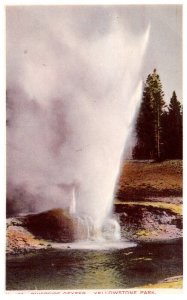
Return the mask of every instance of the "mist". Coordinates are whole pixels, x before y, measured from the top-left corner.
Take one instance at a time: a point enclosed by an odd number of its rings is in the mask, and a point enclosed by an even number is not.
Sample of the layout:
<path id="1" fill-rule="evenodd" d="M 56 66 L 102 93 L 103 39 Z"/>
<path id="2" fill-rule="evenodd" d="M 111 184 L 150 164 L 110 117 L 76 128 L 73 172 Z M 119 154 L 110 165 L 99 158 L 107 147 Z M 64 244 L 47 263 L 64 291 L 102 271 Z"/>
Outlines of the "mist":
<path id="1" fill-rule="evenodd" d="M 7 7 L 7 166 L 7 192 L 9 209 L 15 214 L 19 212 L 40 211 L 58 207 L 70 208 L 72 199 L 72 190 L 74 190 L 76 199 L 76 212 L 81 216 L 88 215 L 100 226 L 105 218 L 111 214 L 116 182 L 120 172 L 121 159 L 125 157 L 124 150 L 134 125 L 134 121 L 140 102 L 142 91 L 141 71 L 144 55 L 149 37 L 149 27 L 145 28 L 144 33 L 135 32 L 127 26 L 116 9 L 101 7 L 55 7 Z"/>

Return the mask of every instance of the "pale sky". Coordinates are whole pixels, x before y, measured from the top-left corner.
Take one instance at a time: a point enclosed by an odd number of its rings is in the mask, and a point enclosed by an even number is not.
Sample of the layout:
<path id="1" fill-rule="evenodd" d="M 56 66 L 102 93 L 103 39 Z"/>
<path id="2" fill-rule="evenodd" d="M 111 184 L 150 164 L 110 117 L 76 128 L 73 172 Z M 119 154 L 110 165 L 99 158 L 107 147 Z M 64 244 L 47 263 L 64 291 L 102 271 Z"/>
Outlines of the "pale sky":
<path id="1" fill-rule="evenodd" d="M 147 52 L 145 59 L 142 77 L 145 80 L 148 74 L 151 73 L 154 68 L 156 68 L 160 76 L 163 87 L 166 102 L 168 102 L 171 97 L 173 90 L 175 90 L 178 96 L 178 100 L 182 101 L 182 6 L 178 5 L 139 5 L 141 6 L 129 7 L 119 7 L 120 14 L 125 21 L 129 22 L 129 26 L 138 33 L 144 29 L 149 22 L 151 26 L 150 37 Z"/>

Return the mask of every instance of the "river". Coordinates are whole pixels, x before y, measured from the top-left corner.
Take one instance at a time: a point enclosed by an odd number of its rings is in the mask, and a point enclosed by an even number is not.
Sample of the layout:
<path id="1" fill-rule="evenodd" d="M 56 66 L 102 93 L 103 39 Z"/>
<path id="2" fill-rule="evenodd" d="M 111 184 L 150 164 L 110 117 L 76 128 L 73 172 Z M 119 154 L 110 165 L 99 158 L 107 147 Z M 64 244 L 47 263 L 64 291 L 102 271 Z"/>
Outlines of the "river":
<path id="1" fill-rule="evenodd" d="M 29 254 L 20 256 L 7 258 L 6 273 L 6 290 L 53 290 L 76 289 L 122 289 L 138 287 L 148 284 L 152 284 L 169 277 L 182 275 L 182 245 L 181 241 L 170 242 L 160 243 L 141 243 L 136 246 L 122 249 L 93 250 L 83 249 L 51 249 L 33 254 Z"/>

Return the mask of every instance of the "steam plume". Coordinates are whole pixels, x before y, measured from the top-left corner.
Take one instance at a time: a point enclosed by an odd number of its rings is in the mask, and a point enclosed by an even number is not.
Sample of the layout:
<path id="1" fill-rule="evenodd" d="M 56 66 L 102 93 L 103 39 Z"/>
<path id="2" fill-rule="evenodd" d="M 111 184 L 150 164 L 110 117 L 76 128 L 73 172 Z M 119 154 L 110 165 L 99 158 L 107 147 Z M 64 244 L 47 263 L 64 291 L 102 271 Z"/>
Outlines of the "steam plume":
<path id="1" fill-rule="evenodd" d="M 7 12 L 7 74 L 8 106 L 7 113 L 8 121 L 7 144 L 7 163 L 8 197 L 11 201 L 11 206 L 23 211 L 27 209 L 37 211 L 57 207 L 69 207 L 73 189 L 76 197 L 76 207 L 78 214 L 91 216 L 99 226 L 111 211 L 116 180 L 119 172 L 121 158 L 141 95 L 142 89 L 140 79 L 140 73 L 143 56 L 148 39 L 148 30 L 144 35 L 136 36 L 125 28 L 115 10 L 108 10 L 101 7 L 88 8 L 84 7 L 34 7 L 8 7 Z"/>

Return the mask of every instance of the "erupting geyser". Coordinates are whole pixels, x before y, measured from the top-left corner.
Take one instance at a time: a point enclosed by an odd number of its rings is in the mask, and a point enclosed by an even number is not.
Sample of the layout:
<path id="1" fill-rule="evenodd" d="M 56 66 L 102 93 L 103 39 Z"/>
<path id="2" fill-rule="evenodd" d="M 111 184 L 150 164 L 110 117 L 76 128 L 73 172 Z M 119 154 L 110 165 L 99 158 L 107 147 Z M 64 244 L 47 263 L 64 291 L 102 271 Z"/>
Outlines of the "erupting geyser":
<path id="1" fill-rule="evenodd" d="M 10 206 L 13 211 L 40 211 L 59 207 L 69 209 L 70 213 L 87 225 L 87 237 L 91 239 L 120 239 L 120 228 L 116 220 L 112 219 L 112 205 L 122 157 L 138 106 L 141 98 L 142 88 L 140 72 L 144 53 L 148 41 L 149 29 L 142 35 L 136 35 L 120 21 L 120 16 L 111 8 L 105 9 L 101 7 L 62 7 L 7 7 L 7 101 L 8 105 L 7 158 L 8 197 L 11 201 Z"/>

